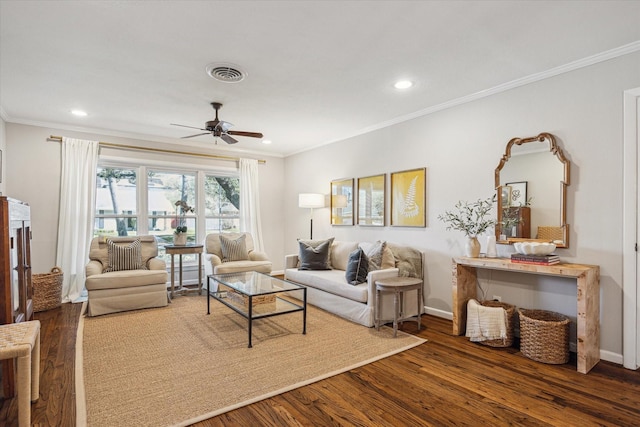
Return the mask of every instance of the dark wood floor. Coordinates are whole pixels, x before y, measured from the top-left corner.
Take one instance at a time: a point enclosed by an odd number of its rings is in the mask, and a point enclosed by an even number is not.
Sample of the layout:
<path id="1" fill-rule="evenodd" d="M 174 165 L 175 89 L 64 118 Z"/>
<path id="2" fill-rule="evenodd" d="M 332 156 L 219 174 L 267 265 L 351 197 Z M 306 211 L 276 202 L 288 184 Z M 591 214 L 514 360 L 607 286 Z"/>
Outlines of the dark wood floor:
<path id="1" fill-rule="evenodd" d="M 526 359 L 515 349 L 497 349 L 471 343 L 464 338 L 451 336 L 451 321 L 425 316 L 422 323 L 427 327 L 417 334 L 429 340 L 426 344 L 382 360 L 202 422 L 196 426 L 265 425 L 281 426 L 286 425 L 315 426 L 342 425 L 373 426 L 513 425 L 524 426 L 557 425 L 576 425 L 640 426 L 640 372 L 628 370 L 607 362 L 600 362 L 587 376 L 575 372 L 575 361 L 566 365 L 546 365 Z M 34 316 L 42 322 L 42 364 L 40 398 L 32 407 L 32 420 L 34 426 L 75 426 L 74 366 L 76 329 L 81 305 L 64 304 L 61 308 L 39 313 Z M 1 401 L 0 426 L 17 426 L 17 403 L 15 398 Z M 405 322 L 404 331 L 416 333 L 416 323 Z"/>

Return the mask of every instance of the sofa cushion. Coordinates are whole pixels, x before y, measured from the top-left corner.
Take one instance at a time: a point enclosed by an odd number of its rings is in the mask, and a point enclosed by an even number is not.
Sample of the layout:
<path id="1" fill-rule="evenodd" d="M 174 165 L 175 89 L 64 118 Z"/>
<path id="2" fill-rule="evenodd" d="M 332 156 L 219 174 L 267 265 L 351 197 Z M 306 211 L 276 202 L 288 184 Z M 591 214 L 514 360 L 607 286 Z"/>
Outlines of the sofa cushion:
<path id="1" fill-rule="evenodd" d="M 350 254 L 345 276 L 348 283 L 354 285 L 365 282 L 367 280 L 368 268 L 368 259 L 362 248 L 359 247 Z"/>
<path id="2" fill-rule="evenodd" d="M 382 269 L 383 257 L 383 253 L 386 247 L 386 242 L 378 240 L 374 243 L 361 243 L 360 245 L 363 249 L 369 260 L 369 271 L 373 271 Z"/>
<path id="3" fill-rule="evenodd" d="M 300 270 L 327 270 L 331 269 L 329 253 L 334 237 L 323 241 L 307 241 L 298 239 L 299 247 Z"/>
<path id="4" fill-rule="evenodd" d="M 85 287 L 90 291 L 101 289 L 111 289 L 145 286 L 160 284 L 166 284 L 168 277 L 168 273 L 164 270 L 137 270 L 135 271 L 115 271 L 87 277 Z"/>
<path id="5" fill-rule="evenodd" d="M 147 270 L 146 266 L 142 262 L 141 242 L 140 239 L 136 239 L 131 243 L 119 242 L 117 243 L 112 240 L 107 240 L 108 258 L 108 264 L 104 271 L 105 272 L 109 272 L 131 270 Z"/>
<path id="6" fill-rule="evenodd" d="M 347 266 L 349 261 L 349 257 L 352 252 L 358 248 L 358 242 L 334 241 L 331 247 L 330 256 L 330 261 L 332 269 L 337 269 L 345 271 L 347 270 Z"/>
<path id="7" fill-rule="evenodd" d="M 285 278 L 294 282 L 301 283 L 305 286 L 314 288 L 358 302 L 366 304 L 368 299 L 368 283 L 364 283 L 353 286 L 348 284 L 343 270 L 323 270 L 307 271 L 290 268 L 285 270 Z"/>
<path id="8" fill-rule="evenodd" d="M 270 274 L 271 272 L 272 265 L 271 261 L 265 260 L 244 260 L 240 261 L 227 262 L 214 266 L 214 274 L 221 274 L 242 272 L 249 271 L 254 271 L 266 274 Z"/>
<path id="9" fill-rule="evenodd" d="M 231 239 L 226 237 L 222 235 L 219 236 L 222 254 L 222 262 L 238 261 L 247 260 L 249 259 L 248 253 L 245 241 L 246 237 L 245 233 L 235 239 Z"/>

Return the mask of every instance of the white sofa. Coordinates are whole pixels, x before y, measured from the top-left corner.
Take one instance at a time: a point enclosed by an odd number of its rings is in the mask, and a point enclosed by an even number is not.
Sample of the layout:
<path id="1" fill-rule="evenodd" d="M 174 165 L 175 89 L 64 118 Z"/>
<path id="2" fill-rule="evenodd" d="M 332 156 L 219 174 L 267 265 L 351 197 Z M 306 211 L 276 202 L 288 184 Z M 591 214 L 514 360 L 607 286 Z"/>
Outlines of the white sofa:
<path id="1" fill-rule="evenodd" d="M 334 241 L 331 246 L 330 255 L 331 270 L 299 270 L 298 254 L 285 255 L 285 279 L 306 286 L 308 303 L 362 325 L 369 327 L 374 326 L 374 309 L 376 301 L 375 281 L 380 279 L 401 276 L 411 276 L 423 278 L 424 253 L 413 249 L 388 243 L 384 252 L 381 269 L 368 272 L 367 281 L 357 285 L 352 285 L 347 282 L 346 275 L 349 254 L 361 246 L 366 253 L 373 244 L 369 243 Z M 409 291 L 404 294 L 405 317 L 417 316 L 417 291 Z M 381 319 L 390 322 L 393 318 L 394 308 L 392 295 L 382 295 Z M 424 311 L 424 304 L 420 303 L 421 311 Z"/>

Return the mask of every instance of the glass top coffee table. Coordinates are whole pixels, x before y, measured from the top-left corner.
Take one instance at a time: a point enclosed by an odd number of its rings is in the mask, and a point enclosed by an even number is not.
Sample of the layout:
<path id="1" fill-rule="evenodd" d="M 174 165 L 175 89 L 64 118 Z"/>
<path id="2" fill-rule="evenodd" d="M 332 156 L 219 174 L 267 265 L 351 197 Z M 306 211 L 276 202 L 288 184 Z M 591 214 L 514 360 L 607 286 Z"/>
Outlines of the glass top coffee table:
<path id="1" fill-rule="evenodd" d="M 212 298 L 222 303 L 244 317 L 248 320 L 248 347 L 252 348 L 252 324 L 254 320 L 297 312 L 303 312 L 302 320 L 303 334 L 306 334 L 306 313 L 307 291 L 306 287 L 261 273 L 252 271 L 247 272 L 207 275 L 207 314 L 210 314 L 210 299 Z"/>

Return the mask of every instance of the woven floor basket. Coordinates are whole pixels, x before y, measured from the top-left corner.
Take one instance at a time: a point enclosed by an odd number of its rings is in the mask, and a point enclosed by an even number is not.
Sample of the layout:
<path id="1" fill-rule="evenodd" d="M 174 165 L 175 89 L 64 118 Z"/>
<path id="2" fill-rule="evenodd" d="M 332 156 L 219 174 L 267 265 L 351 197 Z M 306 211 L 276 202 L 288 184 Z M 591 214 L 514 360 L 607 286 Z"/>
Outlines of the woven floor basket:
<path id="1" fill-rule="evenodd" d="M 543 310 L 531 310 L 519 309 L 520 329 L 520 349 L 523 355 L 533 360 L 550 364 L 563 364 L 569 362 L 569 333 L 570 319 L 561 314 Z"/>
<path id="2" fill-rule="evenodd" d="M 32 275 L 33 295 L 33 301 L 34 311 L 37 312 L 49 310 L 61 306 L 62 294 L 63 271 L 58 267 L 53 267 L 50 273 L 40 273 Z"/>
<path id="3" fill-rule="evenodd" d="M 480 341 L 481 344 L 493 347 L 510 347 L 513 345 L 514 337 L 514 316 L 516 308 L 515 306 L 510 304 L 491 300 L 487 300 L 478 302 L 483 306 L 488 307 L 502 307 L 506 312 L 506 322 L 507 338 L 503 340 L 503 339 Z"/>

